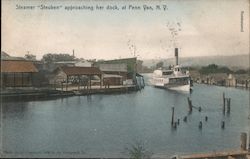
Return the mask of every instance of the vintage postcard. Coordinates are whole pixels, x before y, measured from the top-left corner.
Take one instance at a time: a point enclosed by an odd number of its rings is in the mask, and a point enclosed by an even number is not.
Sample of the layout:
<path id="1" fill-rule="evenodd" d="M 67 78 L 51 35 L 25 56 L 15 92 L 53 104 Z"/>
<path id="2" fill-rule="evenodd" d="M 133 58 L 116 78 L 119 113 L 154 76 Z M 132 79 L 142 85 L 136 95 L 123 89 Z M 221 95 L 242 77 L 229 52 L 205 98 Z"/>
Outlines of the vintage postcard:
<path id="1" fill-rule="evenodd" d="M 1 38 L 0 111 L 0 158 L 7 158 L 51 158 L 177 158 L 249 158 L 250 144 L 250 81 L 249 20 L 250 0 L 151 0 L 17 0 L 2 0 Z"/>

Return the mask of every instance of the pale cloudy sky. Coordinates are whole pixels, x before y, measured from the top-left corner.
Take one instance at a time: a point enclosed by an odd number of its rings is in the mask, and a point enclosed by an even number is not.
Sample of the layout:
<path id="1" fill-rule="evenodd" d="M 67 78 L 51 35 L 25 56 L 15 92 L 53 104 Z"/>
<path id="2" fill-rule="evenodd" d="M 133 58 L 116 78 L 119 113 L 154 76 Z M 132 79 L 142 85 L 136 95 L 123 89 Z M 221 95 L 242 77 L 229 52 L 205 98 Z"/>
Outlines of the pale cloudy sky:
<path id="1" fill-rule="evenodd" d="M 135 55 L 141 59 L 158 58 L 170 58 L 174 56 L 174 47 L 180 48 L 180 57 L 196 56 L 219 55 L 226 55 L 249 54 L 249 0 L 187 0 L 189 1 L 181 0 L 176 1 L 170 0 L 153 1 L 143 0 L 116 1 L 108 0 L 103 1 L 79 0 L 68 1 L 66 0 L 57 1 L 47 0 L 2 0 L 2 50 L 13 56 L 24 56 L 28 51 L 39 59 L 46 53 L 68 53 L 72 54 L 72 50 L 75 49 L 75 56 L 87 59 L 108 59 L 132 57 L 135 50 Z M 94 6 L 94 10 L 80 10 L 68 11 L 63 8 L 70 5 L 75 6 Z M 104 10 L 100 11 L 95 10 L 95 5 L 101 5 L 105 7 L 108 5 L 118 5 L 119 11 Z M 128 5 L 139 6 L 147 5 L 153 7 L 154 11 L 133 10 L 128 9 Z M 37 6 L 42 4 L 48 6 L 53 5 L 63 6 L 58 10 L 41 10 Z M 36 6 L 35 10 L 23 9 L 16 9 L 16 5 L 25 6 Z M 155 5 L 161 5 L 161 10 L 155 10 Z M 122 10 L 122 6 L 127 6 L 126 10 Z M 167 10 L 162 9 L 166 4 Z"/>

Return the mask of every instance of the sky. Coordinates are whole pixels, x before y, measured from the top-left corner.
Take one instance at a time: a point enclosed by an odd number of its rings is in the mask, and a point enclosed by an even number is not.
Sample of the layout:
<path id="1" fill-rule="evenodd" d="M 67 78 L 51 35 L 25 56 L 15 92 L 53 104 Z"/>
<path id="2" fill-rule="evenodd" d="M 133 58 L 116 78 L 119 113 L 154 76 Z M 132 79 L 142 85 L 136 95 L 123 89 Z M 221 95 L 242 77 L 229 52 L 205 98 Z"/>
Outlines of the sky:
<path id="1" fill-rule="evenodd" d="M 63 0 L 59 1 L 45 0 L 2 0 L 2 46 L 1 50 L 12 56 L 23 56 L 28 53 L 36 55 L 37 59 L 41 59 L 44 54 L 49 53 L 67 53 L 72 54 L 74 48 L 75 57 L 87 59 L 112 59 L 134 57 L 141 59 L 152 59 L 170 58 L 174 57 L 174 47 L 179 48 L 179 57 L 185 57 L 219 55 L 228 55 L 249 54 L 249 0 L 212 0 L 208 1 L 204 0 L 179 0 L 175 1 L 171 0 L 152 1 L 146 0 L 117 0 L 119 1 L 107 0 L 102 1 L 98 0 Z M 69 6 L 80 7 L 93 7 L 93 10 L 87 9 L 80 9 L 67 10 L 64 8 Z M 105 8 L 110 5 L 111 6 L 117 6 L 120 10 L 112 10 Z M 154 10 L 144 10 L 143 6 L 151 6 Z M 96 5 L 105 7 L 102 10 L 96 10 Z M 52 6 L 59 6 L 59 9 L 48 9 Z M 34 9 L 26 8 L 34 5 Z M 44 9 L 39 6 L 48 6 Z M 155 8 L 160 5 L 160 9 Z"/>

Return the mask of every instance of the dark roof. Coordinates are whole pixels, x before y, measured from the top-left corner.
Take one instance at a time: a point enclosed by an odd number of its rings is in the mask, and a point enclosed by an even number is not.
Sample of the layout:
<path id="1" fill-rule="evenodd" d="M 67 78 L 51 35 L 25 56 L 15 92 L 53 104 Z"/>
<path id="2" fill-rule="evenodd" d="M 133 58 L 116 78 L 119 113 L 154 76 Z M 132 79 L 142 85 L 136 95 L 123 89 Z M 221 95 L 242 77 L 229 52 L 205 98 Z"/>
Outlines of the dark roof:
<path id="1" fill-rule="evenodd" d="M 61 70 L 67 75 L 101 75 L 102 73 L 98 68 L 94 67 L 62 67 Z"/>
<path id="2" fill-rule="evenodd" d="M 8 60 L 6 61 L 1 61 L 1 63 L 0 68 L 1 72 L 6 73 L 27 73 L 38 72 L 37 68 L 34 66 L 33 62 L 27 61 L 20 61 Z"/>

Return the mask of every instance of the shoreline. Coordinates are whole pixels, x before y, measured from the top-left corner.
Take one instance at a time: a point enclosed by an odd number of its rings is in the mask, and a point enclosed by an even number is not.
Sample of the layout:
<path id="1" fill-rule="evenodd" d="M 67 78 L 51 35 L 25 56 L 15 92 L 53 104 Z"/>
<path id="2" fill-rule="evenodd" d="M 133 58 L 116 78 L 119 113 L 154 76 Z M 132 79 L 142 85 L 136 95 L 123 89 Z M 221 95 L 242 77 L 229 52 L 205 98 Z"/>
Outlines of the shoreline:
<path id="1" fill-rule="evenodd" d="M 2 102 L 6 102 L 15 100 L 18 101 L 27 101 L 46 100 L 65 97 L 78 96 L 84 96 L 96 94 L 112 94 L 127 93 L 141 90 L 134 85 L 131 86 L 120 86 L 107 88 L 103 88 L 83 89 L 75 89 L 73 88 L 66 91 L 65 90 L 51 89 L 33 89 L 29 90 L 25 89 L 21 89 L 1 90 L 0 97 L 1 95 Z"/>

